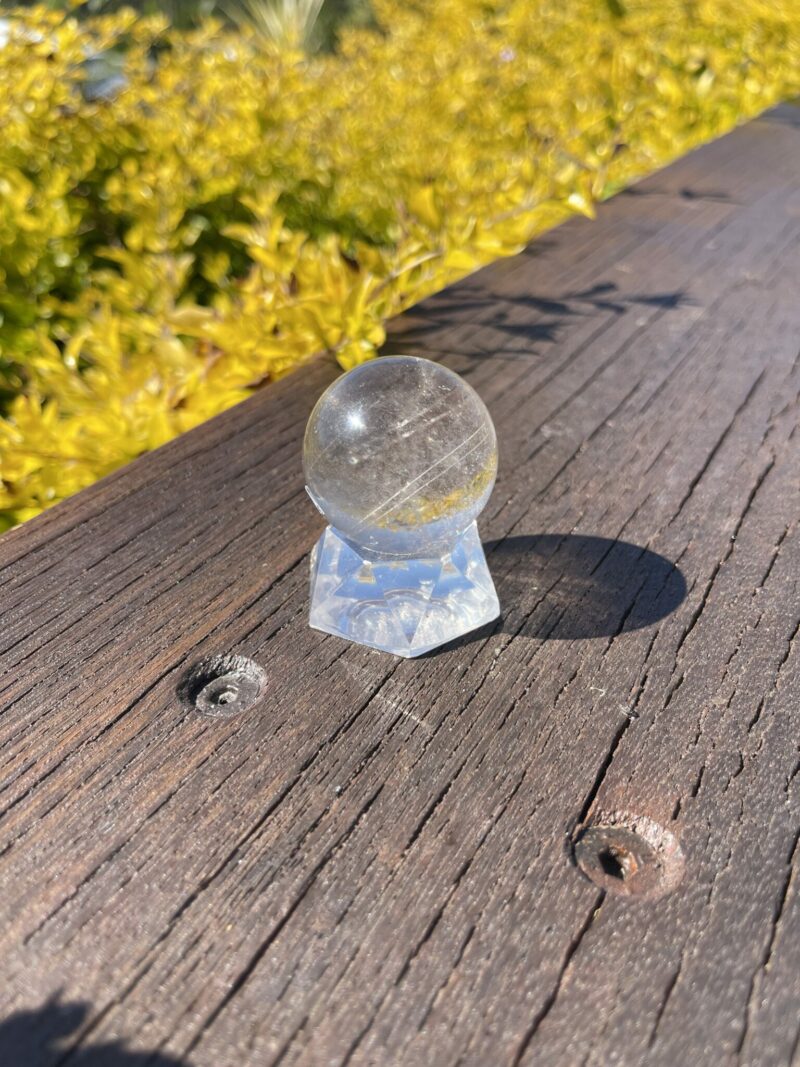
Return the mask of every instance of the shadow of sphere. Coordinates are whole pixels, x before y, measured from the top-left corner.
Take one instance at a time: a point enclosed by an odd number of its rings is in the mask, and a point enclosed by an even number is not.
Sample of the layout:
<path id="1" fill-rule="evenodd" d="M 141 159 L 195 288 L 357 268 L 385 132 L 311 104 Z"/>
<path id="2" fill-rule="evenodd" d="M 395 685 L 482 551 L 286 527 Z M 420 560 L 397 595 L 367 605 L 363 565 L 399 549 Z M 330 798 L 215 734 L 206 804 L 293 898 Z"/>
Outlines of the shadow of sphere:
<path id="1" fill-rule="evenodd" d="M 687 590 L 685 578 L 677 566 L 666 558 L 641 546 L 618 540 L 592 536 L 565 534 L 539 534 L 509 537 L 503 540 L 487 542 L 484 547 L 504 613 L 514 606 L 530 603 L 533 590 L 539 589 L 548 611 L 540 634 L 527 623 L 522 631 L 529 636 L 554 640 L 583 639 L 613 635 L 646 627 L 670 614 L 685 598 Z"/>

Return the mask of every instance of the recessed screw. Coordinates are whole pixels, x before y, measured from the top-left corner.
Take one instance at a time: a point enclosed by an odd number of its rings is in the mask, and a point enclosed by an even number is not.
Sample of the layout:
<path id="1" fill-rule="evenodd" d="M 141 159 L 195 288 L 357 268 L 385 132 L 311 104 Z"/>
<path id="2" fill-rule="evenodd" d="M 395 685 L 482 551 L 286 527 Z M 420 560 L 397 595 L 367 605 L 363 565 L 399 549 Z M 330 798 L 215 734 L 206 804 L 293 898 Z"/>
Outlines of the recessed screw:
<path id="1" fill-rule="evenodd" d="M 264 670 L 252 660 L 236 655 L 214 656 L 194 665 L 186 675 L 179 690 L 184 703 L 203 714 L 217 718 L 227 718 L 245 711 L 254 705 L 261 695 L 266 685 L 266 676 Z"/>
<path id="2" fill-rule="evenodd" d="M 674 889 L 682 877 L 685 865 L 682 851 L 675 835 L 647 817 L 623 812 L 597 813 L 588 825 L 579 828 L 573 842 L 574 858 L 581 871 L 599 887 L 613 894 L 644 899 L 657 899 Z"/>

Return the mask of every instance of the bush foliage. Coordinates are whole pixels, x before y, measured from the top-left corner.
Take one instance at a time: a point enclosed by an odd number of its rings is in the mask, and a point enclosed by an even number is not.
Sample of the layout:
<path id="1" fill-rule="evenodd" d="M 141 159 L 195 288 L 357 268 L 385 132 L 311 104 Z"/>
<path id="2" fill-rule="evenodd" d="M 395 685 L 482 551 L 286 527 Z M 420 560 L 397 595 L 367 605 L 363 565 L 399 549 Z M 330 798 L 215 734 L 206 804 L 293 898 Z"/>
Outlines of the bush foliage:
<path id="1" fill-rule="evenodd" d="M 331 353 L 346 368 L 372 355 L 382 342 L 386 318 L 497 256 L 508 255 L 573 211 L 591 215 L 595 201 L 796 91 L 800 82 L 800 7 L 790 0 L 375 0 L 375 28 L 345 30 L 335 53 L 306 56 L 208 20 L 188 32 L 126 10 L 81 20 L 40 7 L 14 10 L 0 25 L 0 389 L 0 516 L 10 526 L 226 408 L 319 352 Z"/>

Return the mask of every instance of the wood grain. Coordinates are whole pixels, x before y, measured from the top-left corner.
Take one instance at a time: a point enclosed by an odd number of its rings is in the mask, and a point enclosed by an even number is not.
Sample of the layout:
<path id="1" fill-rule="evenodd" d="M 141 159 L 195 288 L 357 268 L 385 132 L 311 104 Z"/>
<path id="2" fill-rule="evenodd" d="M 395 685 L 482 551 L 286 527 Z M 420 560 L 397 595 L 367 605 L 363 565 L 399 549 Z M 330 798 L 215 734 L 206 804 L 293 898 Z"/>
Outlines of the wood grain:
<path id="1" fill-rule="evenodd" d="M 800 1035 L 800 687 L 799 401 L 800 397 L 800 111 L 785 105 L 604 204 L 597 222 L 571 221 L 514 259 L 491 265 L 394 322 L 387 350 L 432 356 L 463 374 L 485 398 L 498 428 L 502 470 L 481 526 L 504 611 L 501 621 L 434 655 L 405 662 L 312 631 L 306 626 L 308 553 L 322 527 L 303 490 L 299 454 L 306 415 L 336 368 L 322 360 L 0 539 L 0 939 L 0 1064 L 41 1065 L 287 1065 L 782 1064 L 798 1062 Z M 253 706 L 224 719 L 198 714 L 181 695 L 187 672 L 202 659 L 239 654 L 262 666 L 267 684 Z M 574 841 L 588 831 L 663 835 L 648 855 L 597 854 L 596 884 L 575 866 Z M 660 896 L 631 879 L 631 864 L 668 863 L 681 856 Z"/>

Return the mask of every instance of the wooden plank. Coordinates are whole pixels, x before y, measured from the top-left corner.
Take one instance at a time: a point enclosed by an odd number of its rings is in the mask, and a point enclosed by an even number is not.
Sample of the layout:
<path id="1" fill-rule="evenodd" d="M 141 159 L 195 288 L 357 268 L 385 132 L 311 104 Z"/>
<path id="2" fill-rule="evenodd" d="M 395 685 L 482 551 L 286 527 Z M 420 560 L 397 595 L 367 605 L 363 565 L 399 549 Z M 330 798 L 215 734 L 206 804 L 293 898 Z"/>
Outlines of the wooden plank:
<path id="1" fill-rule="evenodd" d="M 798 487 L 800 112 L 785 106 L 669 168 L 604 206 L 597 222 L 572 221 L 515 259 L 492 265 L 395 322 L 386 350 L 432 355 L 464 374 L 486 400 L 498 426 L 502 472 L 481 526 L 504 610 L 500 623 L 421 661 L 399 661 L 307 629 L 307 557 L 321 526 L 303 491 L 299 456 L 305 417 L 336 368 L 322 360 L 0 540 L 3 625 L 0 637 L 0 898 L 2 905 L 0 1064 L 210 1065 L 433 1064 L 793 1063 L 800 1039 L 798 709 Z M 249 656 L 266 671 L 265 690 L 252 706 L 225 719 L 198 714 L 181 694 L 188 669 L 208 656 Z"/>

